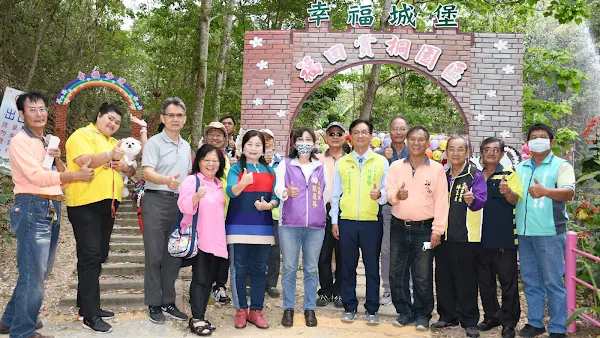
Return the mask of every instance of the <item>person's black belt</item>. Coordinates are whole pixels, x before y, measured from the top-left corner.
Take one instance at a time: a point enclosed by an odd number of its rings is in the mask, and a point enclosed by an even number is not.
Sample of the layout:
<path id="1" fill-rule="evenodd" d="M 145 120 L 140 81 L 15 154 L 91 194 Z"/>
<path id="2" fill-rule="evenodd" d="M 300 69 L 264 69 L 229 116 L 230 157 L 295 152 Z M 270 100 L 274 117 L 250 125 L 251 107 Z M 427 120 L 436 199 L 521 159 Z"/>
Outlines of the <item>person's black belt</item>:
<path id="1" fill-rule="evenodd" d="M 159 190 L 146 189 L 145 188 L 144 193 L 153 193 L 167 196 L 174 197 L 178 197 L 179 195 L 179 193 L 178 192 Z"/>
<path id="2" fill-rule="evenodd" d="M 418 226 L 422 227 L 424 226 L 428 226 L 432 225 L 433 219 L 432 217 L 432 219 L 422 220 L 421 221 L 405 220 L 398 219 L 399 221 L 404 223 L 406 227 L 407 226 Z"/>

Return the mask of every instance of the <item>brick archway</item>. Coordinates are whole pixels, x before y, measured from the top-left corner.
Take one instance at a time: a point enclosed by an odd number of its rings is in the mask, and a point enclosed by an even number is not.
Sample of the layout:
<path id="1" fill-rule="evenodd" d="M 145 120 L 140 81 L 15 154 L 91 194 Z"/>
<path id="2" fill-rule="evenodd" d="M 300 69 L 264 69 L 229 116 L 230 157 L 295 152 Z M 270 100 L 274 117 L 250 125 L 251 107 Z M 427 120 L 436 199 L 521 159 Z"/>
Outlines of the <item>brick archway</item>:
<path id="1" fill-rule="evenodd" d="M 346 68 L 366 63 L 392 63 L 413 69 L 433 80 L 452 98 L 462 115 L 474 150 L 478 150 L 479 144 L 484 138 L 492 136 L 502 137 L 509 146 L 520 147 L 522 131 L 522 112 L 523 36 L 519 34 L 479 33 L 465 33 L 456 28 L 434 28 L 432 32 L 419 32 L 411 27 L 395 27 L 382 31 L 366 27 L 349 27 L 342 31 L 331 30 L 331 22 L 323 22 L 320 27 L 307 22 L 305 30 L 287 31 L 247 31 L 245 36 L 241 123 L 241 128 L 268 128 L 274 131 L 277 151 L 286 151 L 291 126 L 303 102 L 317 86 L 329 77 Z M 416 62 L 420 50 L 438 46 L 441 53 L 436 64 L 429 68 Z M 395 37 L 411 41 L 409 52 L 401 56 L 390 56 L 385 45 Z M 314 63 L 320 63 L 321 69 L 311 75 L 320 74 L 311 82 L 300 79 L 301 71 L 297 66 L 302 66 L 306 56 L 310 56 Z M 369 34 L 378 40 L 371 44 L 373 56 L 360 57 L 360 48 L 355 48 L 355 41 L 365 34 Z M 346 59 L 333 63 L 323 54 L 336 44 L 343 45 Z M 461 62 L 466 68 L 455 85 L 449 82 L 446 69 Z"/>
<path id="2" fill-rule="evenodd" d="M 61 139 L 60 147 L 63 152 L 67 136 L 67 115 L 70 104 L 75 96 L 80 92 L 88 88 L 95 87 L 101 87 L 110 89 L 115 91 L 124 98 L 128 106 L 128 110 L 130 114 L 140 118 L 143 112 L 143 107 L 137 94 L 126 82 L 125 78 L 117 78 L 112 73 L 100 74 L 96 69 L 90 74 L 86 74 L 79 72 L 78 77 L 67 84 L 58 94 L 54 103 L 54 107 L 56 116 L 55 123 L 55 134 Z M 140 137 L 140 128 L 137 124 L 132 124 L 132 136 L 136 138 Z"/>

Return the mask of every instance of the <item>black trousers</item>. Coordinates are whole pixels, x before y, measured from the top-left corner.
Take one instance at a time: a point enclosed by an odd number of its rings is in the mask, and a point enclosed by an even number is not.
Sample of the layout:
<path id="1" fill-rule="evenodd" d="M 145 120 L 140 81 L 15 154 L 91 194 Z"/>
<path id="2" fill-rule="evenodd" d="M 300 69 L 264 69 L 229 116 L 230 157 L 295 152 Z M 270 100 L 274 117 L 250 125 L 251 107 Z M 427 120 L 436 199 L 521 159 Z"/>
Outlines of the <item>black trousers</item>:
<path id="1" fill-rule="evenodd" d="M 281 257 L 280 242 L 278 233 L 279 221 L 277 220 L 273 220 L 273 225 L 275 241 L 275 245 L 271 246 L 269 258 L 267 266 L 266 276 L 267 280 L 266 288 L 276 288 L 278 280 L 280 271 Z"/>
<path id="2" fill-rule="evenodd" d="M 111 214 L 111 206 L 112 200 L 108 199 L 81 206 L 73 207 L 67 207 L 68 218 L 72 225 L 76 244 L 78 280 L 77 305 L 80 309 L 81 314 L 86 318 L 91 318 L 100 314 L 100 295 L 99 278 L 101 271 L 102 265 L 108 258 L 110 239 L 115 221 Z M 118 208 L 119 202 L 115 200 L 115 208 Z"/>
<path id="3" fill-rule="evenodd" d="M 520 306 L 518 288 L 518 278 L 517 249 L 491 249 L 479 248 L 477 251 L 477 275 L 479 290 L 484 312 L 484 319 L 498 321 L 505 327 L 515 327 L 519 320 L 521 311 Z M 502 305 L 500 306 L 497 296 L 497 282 L 496 275 L 500 283 L 502 294 Z"/>
<path id="4" fill-rule="evenodd" d="M 436 265 L 435 274 L 437 302 L 437 311 L 440 316 L 440 321 L 451 322 L 458 320 L 463 328 L 476 327 L 479 320 L 477 277 L 476 248 L 479 243 L 455 242 L 444 242 L 434 249 L 435 253 L 435 261 Z"/>
<path id="5" fill-rule="evenodd" d="M 190 284 L 190 301 L 192 313 L 194 319 L 204 320 L 207 306 L 210 297 L 212 284 L 216 280 L 219 267 L 219 261 L 221 258 L 199 250 L 192 265 L 192 280 Z"/>
<path id="6" fill-rule="evenodd" d="M 323 243 L 319 257 L 318 268 L 320 289 L 318 292 L 319 295 L 324 295 L 330 297 L 334 295 L 341 295 L 341 257 L 339 245 L 339 241 L 334 238 L 331 229 L 332 228 L 331 219 L 329 216 L 329 208 L 327 208 L 326 226 Z M 332 261 L 333 252 L 335 252 L 336 267 L 335 276 L 335 281 L 331 265 Z"/>

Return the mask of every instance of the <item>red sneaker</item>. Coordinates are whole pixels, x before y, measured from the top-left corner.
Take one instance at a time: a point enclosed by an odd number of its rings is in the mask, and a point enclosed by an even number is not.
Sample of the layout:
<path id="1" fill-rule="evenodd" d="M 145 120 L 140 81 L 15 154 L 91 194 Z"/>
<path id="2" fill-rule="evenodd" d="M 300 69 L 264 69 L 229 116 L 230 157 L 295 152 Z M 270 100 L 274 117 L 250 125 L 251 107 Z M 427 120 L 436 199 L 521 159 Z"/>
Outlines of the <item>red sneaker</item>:
<path id="1" fill-rule="evenodd" d="M 248 319 L 248 310 L 246 309 L 237 309 L 236 312 L 235 324 L 235 328 L 244 328 L 246 327 L 246 323 Z"/>
<path id="2" fill-rule="evenodd" d="M 253 324 L 257 327 L 261 329 L 265 329 L 269 328 L 269 325 L 264 318 L 262 312 L 262 310 L 250 310 L 248 317 L 248 322 L 249 322 Z"/>

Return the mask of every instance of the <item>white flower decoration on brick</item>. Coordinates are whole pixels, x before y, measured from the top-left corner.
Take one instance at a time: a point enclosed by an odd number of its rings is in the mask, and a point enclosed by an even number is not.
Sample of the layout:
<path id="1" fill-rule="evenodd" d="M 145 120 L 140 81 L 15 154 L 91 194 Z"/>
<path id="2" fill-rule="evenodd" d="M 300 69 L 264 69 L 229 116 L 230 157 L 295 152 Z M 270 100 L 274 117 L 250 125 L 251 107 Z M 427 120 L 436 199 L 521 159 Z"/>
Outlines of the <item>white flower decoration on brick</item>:
<path id="1" fill-rule="evenodd" d="M 251 39 L 249 42 L 252 46 L 254 48 L 256 48 L 264 45 L 262 43 L 263 41 L 263 39 L 258 37 L 254 37 L 252 41 Z"/>
<path id="2" fill-rule="evenodd" d="M 508 49 L 507 44 L 508 42 L 501 39 L 500 38 L 496 44 L 495 42 L 493 46 L 500 52 L 503 50 L 507 50 Z"/>
<path id="3" fill-rule="evenodd" d="M 479 121 L 480 122 L 484 120 L 485 119 L 485 115 L 481 113 L 479 113 L 479 114 L 475 116 L 475 120 Z"/>
<path id="4" fill-rule="evenodd" d="M 264 82 L 267 87 L 274 85 L 274 80 L 269 78 L 270 79 L 265 80 L 265 82 Z"/>
<path id="5" fill-rule="evenodd" d="M 511 134 L 508 130 L 503 130 L 500 135 L 504 140 L 504 138 L 508 138 L 512 135 Z"/>
<path id="6" fill-rule="evenodd" d="M 476 166 L 478 170 L 483 171 L 484 168 L 483 167 L 480 160 L 480 156 L 473 156 L 469 159 L 472 164 Z"/>
<path id="7" fill-rule="evenodd" d="M 277 112 L 277 116 L 281 118 L 286 116 L 286 114 L 287 114 L 285 110 L 280 110 Z"/>
<path id="8" fill-rule="evenodd" d="M 514 66 L 510 65 L 506 65 L 506 66 L 501 69 L 506 73 L 504 74 L 513 74 L 515 73 Z"/>
<path id="9" fill-rule="evenodd" d="M 260 62 L 256 64 L 257 66 L 260 70 L 267 69 L 268 67 L 268 62 L 264 60 L 261 60 Z"/>
<path id="10" fill-rule="evenodd" d="M 253 100 L 253 104 L 256 106 L 263 105 L 263 100 L 259 98 L 256 98 Z"/>
<path id="11" fill-rule="evenodd" d="M 497 95 L 497 94 L 496 90 L 491 90 L 487 92 L 486 95 L 490 98 L 496 97 Z"/>

